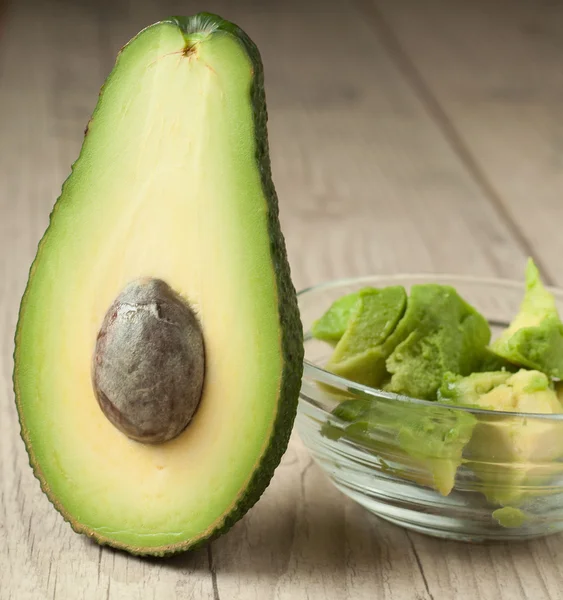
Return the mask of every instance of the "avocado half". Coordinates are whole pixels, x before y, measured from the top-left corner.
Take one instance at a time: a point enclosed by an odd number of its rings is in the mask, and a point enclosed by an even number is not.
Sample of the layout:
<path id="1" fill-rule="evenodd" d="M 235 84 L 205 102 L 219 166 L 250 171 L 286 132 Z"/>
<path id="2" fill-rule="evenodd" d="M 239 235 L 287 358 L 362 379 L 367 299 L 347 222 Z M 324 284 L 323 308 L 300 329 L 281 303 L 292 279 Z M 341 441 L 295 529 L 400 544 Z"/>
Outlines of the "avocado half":
<path id="1" fill-rule="evenodd" d="M 209 13 L 171 18 L 144 29 L 123 48 L 101 92 L 79 156 L 55 206 L 30 271 L 16 333 L 14 384 L 22 434 L 35 475 L 52 503 L 75 530 L 98 541 L 135 554 L 164 555 L 190 549 L 225 532 L 259 499 L 286 449 L 296 410 L 303 363 L 302 327 L 278 218 L 278 203 L 270 172 L 262 62 L 255 44 L 237 26 Z"/>

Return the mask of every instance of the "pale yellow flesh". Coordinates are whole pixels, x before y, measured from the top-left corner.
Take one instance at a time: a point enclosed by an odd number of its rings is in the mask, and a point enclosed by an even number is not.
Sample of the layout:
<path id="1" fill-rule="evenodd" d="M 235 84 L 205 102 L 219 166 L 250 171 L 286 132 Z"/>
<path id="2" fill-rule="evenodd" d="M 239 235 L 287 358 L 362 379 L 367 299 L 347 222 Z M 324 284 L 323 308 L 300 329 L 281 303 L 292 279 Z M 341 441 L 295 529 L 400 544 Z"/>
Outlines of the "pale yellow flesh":
<path id="1" fill-rule="evenodd" d="M 105 89 L 102 102 L 94 116 L 84 148 L 39 253 L 26 295 L 20 325 L 16 376 L 25 433 L 52 496 L 82 526 L 124 544 L 149 547 L 189 540 L 215 528 L 247 483 L 264 450 L 276 412 L 282 368 L 277 293 L 269 247 L 267 209 L 254 156 L 253 119 L 249 98 L 252 70 L 244 51 L 232 36 L 215 34 L 212 43 L 203 39 L 190 56 L 181 54 L 186 44 L 178 28 L 163 25 L 144 32 L 123 54 Z M 128 282 L 143 276 L 161 278 L 192 303 L 202 323 L 206 347 L 206 379 L 203 399 L 194 419 L 185 432 L 169 443 L 152 446 L 131 441 L 110 424 L 97 405 L 91 385 L 91 361 L 96 337 L 106 310 Z"/>
<path id="2" fill-rule="evenodd" d="M 477 462 L 471 466 L 485 483 L 487 492 L 495 499 L 502 503 L 519 501 L 525 493 L 525 486 L 533 488 L 544 483 L 543 479 L 561 472 L 561 465 L 553 461 L 563 456 L 563 423 L 546 421 L 539 419 L 508 416 L 502 420 L 484 421 L 478 424 L 468 447 L 469 455 L 483 462 Z M 487 409 L 493 408 L 498 411 L 514 411 L 526 413 L 549 414 L 559 414 L 563 412 L 563 407 L 554 390 L 550 388 L 538 391 L 527 391 L 527 382 L 534 377 L 534 372 L 522 370 L 509 377 L 506 384 L 500 384 L 489 392 L 480 396 L 474 403 Z M 542 376 L 539 372 L 535 376 Z"/>

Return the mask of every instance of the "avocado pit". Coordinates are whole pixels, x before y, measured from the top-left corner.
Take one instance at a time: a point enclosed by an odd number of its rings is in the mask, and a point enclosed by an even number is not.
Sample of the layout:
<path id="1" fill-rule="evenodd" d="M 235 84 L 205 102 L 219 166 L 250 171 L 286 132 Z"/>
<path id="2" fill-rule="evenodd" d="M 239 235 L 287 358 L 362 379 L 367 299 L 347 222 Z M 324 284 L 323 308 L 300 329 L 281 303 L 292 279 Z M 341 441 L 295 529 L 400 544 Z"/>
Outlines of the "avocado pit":
<path id="1" fill-rule="evenodd" d="M 203 389 L 205 366 L 204 340 L 199 322 L 191 307 L 164 281 L 146 277 L 130 283 L 117 297 L 107 312 L 97 337 L 92 366 L 92 378 L 95 395 L 102 411 L 112 424 L 131 439 L 146 443 L 162 443 L 175 438 L 187 427 L 198 407 Z"/>

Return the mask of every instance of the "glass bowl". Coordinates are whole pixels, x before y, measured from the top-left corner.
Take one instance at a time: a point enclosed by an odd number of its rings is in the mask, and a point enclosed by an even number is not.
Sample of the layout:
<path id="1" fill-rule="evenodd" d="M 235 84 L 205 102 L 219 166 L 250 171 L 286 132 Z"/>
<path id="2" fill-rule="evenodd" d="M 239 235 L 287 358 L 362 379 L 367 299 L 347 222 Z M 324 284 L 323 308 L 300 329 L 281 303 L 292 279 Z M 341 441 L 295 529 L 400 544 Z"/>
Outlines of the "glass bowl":
<path id="1" fill-rule="evenodd" d="M 434 536 L 474 542 L 489 540 L 526 539 L 563 531 L 563 414 L 552 415 L 502 412 L 464 408 L 401 396 L 361 385 L 322 369 L 332 350 L 328 344 L 312 339 L 309 328 L 337 298 L 367 286 L 403 285 L 407 290 L 414 284 L 434 282 L 451 285 L 489 320 L 494 337 L 518 311 L 524 292 L 524 284 L 503 280 L 441 275 L 397 275 L 334 281 L 299 292 L 299 303 L 305 334 L 305 362 L 296 426 L 301 438 L 313 457 L 339 490 L 378 516 L 403 527 Z M 369 400 L 370 418 L 359 418 L 351 424 L 332 415 L 331 411 L 344 400 L 359 400 L 345 406 L 364 405 Z M 561 313 L 563 309 L 563 290 L 552 289 Z"/>

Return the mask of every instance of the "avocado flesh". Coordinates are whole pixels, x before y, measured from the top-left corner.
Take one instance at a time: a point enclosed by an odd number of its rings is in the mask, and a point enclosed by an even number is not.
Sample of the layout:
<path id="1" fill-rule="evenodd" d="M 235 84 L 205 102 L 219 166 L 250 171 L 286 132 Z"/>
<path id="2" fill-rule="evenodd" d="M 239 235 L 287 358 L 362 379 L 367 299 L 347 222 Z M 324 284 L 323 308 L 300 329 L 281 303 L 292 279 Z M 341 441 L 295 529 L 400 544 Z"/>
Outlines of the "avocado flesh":
<path id="1" fill-rule="evenodd" d="M 511 377 L 511 373 L 506 371 L 495 371 L 491 372 L 473 373 L 468 376 L 462 376 L 449 372 L 444 375 L 443 381 L 438 393 L 438 400 L 442 402 L 449 402 L 457 404 L 466 405 L 482 408 L 483 404 L 479 402 L 483 395 L 488 393 L 493 389 L 505 383 Z"/>
<path id="2" fill-rule="evenodd" d="M 453 287 L 435 284 L 413 285 L 409 298 L 402 286 L 392 286 L 381 289 L 367 288 L 343 297 L 333 303 L 329 309 L 312 327 L 312 336 L 333 344 L 337 342 L 332 355 L 326 365 L 327 370 L 358 383 L 417 398 L 434 400 L 444 374 L 449 371 L 466 375 L 477 369 L 483 362 L 491 334 L 489 326 L 485 318 L 459 296 Z"/>
<path id="3" fill-rule="evenodd" d="M 546 289 L 542 283 L 538 269 L 530 258 L 526 271 L 526 292 L 518 314 L 509 326 L 491 346 L 491 350 L 499 356 L 517 365 L 544 372 L 552 377 L 563 378 L 563 324 L 560 319 L 553 294 Z"/>
<path id="4" fill-rule="evenodd" d="M 277 216 L 277 202 L 270 176 L 261 62 L 256 47 L 239 28 L 211 14 L 160 22 L 142 31 L 122 50 L 101 94 L 79 157 L 53 211 L 50 225 L 39 246 L 22 303 L 16 338 L 14 381 L 22 431 L 34 470 L 51 501 L 78 532 L 134 553 L 162 555 L 190 548 L 226 530 L 260 497 L 286 447 L 295 413 L 302 368 L 302 331 Z M 203 396 L 191 423 L 176 439 L 152 446 L 133 441 L 114 428 L 99 408 L 92 388 L 90 368 L 96 337 L 105 312 L 126 285 L 141 276 L 162 279 L 189 302 L 201 323 L 206 347 L 206 369 Z"/>
<path id="5" fill-rule="evenodd" d="M 385 341 L 386 367 L 388 378 L 384 386 L 384 390 L 427 400 L 435 400 L 444 373 L 448 371 L 467 374 L 476 368 L 484 349 L 489 342 L 491 333 L 486 319 L 462 299 L 453 287 L 435 284 L 413 285 L 409 297 L 405 314 L 393 332 Z"/>
<path id="6" fill-rule="evenodd" d="M 563 456 L 563 423 L 530 418 L 493 415 L 479 415 L 479 420 L 466 451 L 467 465 L 483 483 L 482 491 L 490 502 L 502 505 L 519 504 L 533 493 L 534 487 L 543 485 L 549 478 L 561 472 L 561 465 L 552 462 Z M 563 414 L 563 407 L 547 376 L 537 371 L 521 370 L 514 374 L 505 372 L 473 374 L 465 378 L 449 376 L 440 391 L 440 398 L 458 404 L 498 411 L 520 412 L 546 414 Z"/>
<path id="7" fill-rule="evenodd" d="M 528 517 L 524 512 L 516 508 L 507 506 L 507 507 L 496 509 L 492 514 L 493 518 L 503 527 L 508 528 L 518 528 L 525 524 Z"/>
<path id="8" fill-rule="evenodd" d="M 453 287 L 434 284 L 413 285 L 409 298 L 405 315 L 393 333 L 386 341 L 386 345 L 390 350 L 386 364 L 390 379 L 383 388 L 389 391 L 423 399 L 434 400 L 445 372 L 450 371 L 462 374 L 468 374 L 477 368 L 484 350 L 490 339 L 490 329 L 486 319 L 462 299 Z"/>
<path id="9" fill-rule="evenodd" d="M 328 370 L 340 376 L 365 385 L 376 387 L 382 384 L 386 376 L 385 361 L 388 355 L 385 349 L 385 342 L 392 333 L 405 312 L 407 297 L 404 288 L 399 285 L 380 289 L 370 288 L 360 291 L 346 324 L 346 328 L 326 366 Z"/>
<path id="10" fill-rule="evenodd" d="M 360 298 L 361 291 L 346 295 L 336 300 L 329 308 L 323 316 L 314 322 L 311 328 L 312 335 L 317 339 L 325 341 L 334 345 L 341 339 L 345 332 L 349 321 L 353 313 Z"/>
<path id="11" fill-rule="evenodd" d="M 333 410 L 333 415 L 346 423 L 340 427 L 327 423 L 323 429 L 323 434 L 332 439 L 343 437 L 357 441 L 374 451 L 378 457 L 385 461 L 386 469 L 404 478 L 435 489 L 446 497 L 454 487 L 456 472 L 461 463 L 464 448 L 470 440 L 476 420 L 472 414 L 438 406 L 424 406 L 381 399 L 356 399 L 343 402 Z"/>

